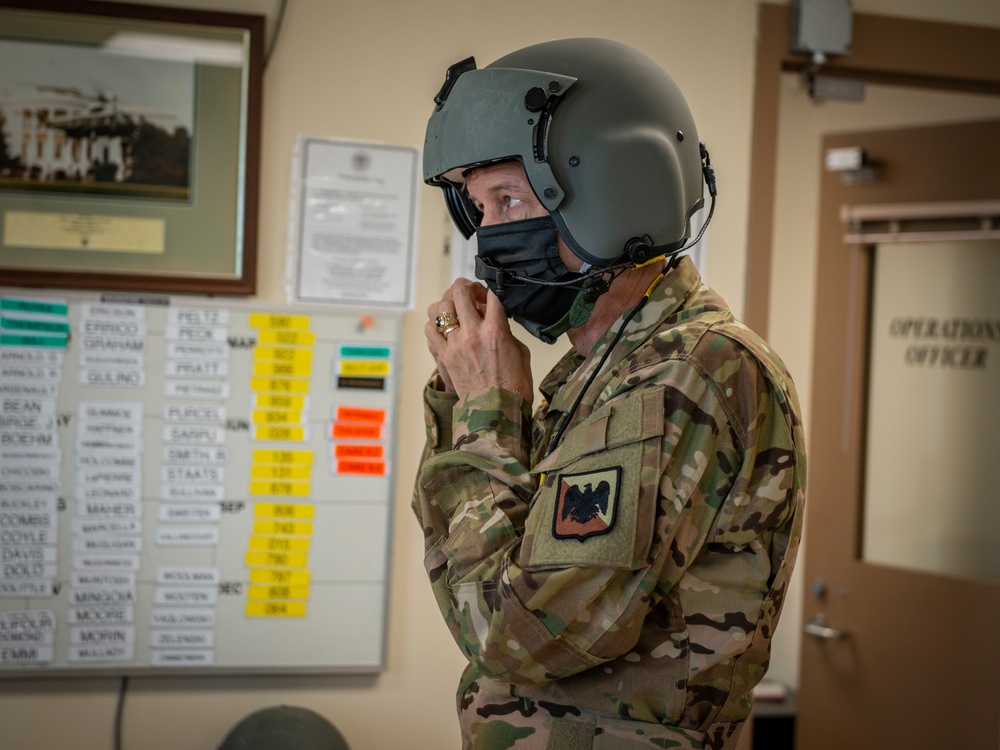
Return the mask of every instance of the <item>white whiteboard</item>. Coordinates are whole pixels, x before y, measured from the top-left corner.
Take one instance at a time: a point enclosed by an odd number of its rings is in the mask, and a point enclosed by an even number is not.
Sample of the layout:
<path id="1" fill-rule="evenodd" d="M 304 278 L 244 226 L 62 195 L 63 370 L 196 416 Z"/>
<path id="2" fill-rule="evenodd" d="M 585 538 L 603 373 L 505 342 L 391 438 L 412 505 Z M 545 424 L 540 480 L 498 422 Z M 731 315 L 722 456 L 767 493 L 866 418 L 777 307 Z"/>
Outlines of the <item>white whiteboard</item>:
<path id="1" fill-rule="evenodd" d="M 0 288 L 0 677 L 74 674 L 372 672 L 384 666 L 395 410 L 400 340 L 400 317 L 199 298 L 56 293 Z"/>

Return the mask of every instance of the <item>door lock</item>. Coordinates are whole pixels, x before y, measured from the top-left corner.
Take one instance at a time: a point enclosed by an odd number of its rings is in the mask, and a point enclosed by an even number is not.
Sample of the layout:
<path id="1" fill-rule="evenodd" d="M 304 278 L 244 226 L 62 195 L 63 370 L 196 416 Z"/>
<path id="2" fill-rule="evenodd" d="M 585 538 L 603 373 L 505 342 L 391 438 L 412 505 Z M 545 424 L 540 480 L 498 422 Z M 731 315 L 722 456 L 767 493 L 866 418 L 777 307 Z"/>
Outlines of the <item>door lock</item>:
<path id="1" fill-rule="evenodd" d="M 810 583 L 809 587 L 810 593 L 818 599 L 822 599 L 825 597 L 827 590 L 827 586 L 825 580 L 821 577 L 817 577 Z"/>

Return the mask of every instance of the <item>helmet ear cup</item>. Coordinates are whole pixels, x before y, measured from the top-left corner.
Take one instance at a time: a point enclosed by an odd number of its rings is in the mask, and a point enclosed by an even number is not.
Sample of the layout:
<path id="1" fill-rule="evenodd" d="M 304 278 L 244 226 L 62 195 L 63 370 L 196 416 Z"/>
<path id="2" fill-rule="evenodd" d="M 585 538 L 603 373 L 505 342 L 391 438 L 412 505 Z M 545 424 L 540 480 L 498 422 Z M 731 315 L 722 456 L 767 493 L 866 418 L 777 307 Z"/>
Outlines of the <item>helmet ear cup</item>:
<path id="1" fill-rule="evenodd" d="M 645 263 L 653 257 L 654 252 L 652 240 L 647 234 L 642 237 L 633 237 L 625 244 L 625 256 L 632 262 L 638 265 Z"/>

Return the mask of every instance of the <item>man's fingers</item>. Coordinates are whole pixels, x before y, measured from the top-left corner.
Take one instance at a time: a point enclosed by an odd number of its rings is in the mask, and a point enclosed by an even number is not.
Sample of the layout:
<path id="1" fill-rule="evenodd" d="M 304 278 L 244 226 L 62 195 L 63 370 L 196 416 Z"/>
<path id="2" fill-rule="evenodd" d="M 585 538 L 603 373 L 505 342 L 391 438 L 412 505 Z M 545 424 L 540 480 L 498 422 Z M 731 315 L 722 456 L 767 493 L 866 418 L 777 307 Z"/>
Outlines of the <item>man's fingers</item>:
<path id="1" fill-rule="evenodd" d="M 428 344 L 428 348 L 431 354 L 436 358 L 438 357 L 443 338 L 433 321 L 428 321 L 425 325 L 424 331 Z"/>
<path id="2" fill-rule="evenodd" d="M 457 282 L 451 288 L 453 295 L 452 299 L 458 319 L 460 324 L 477 324 L 482 318 L 482 313 L 477 302 L 477 298 L 476 285 L 469 283 L 461 284 Z"/>
<path id="3" fill-rule="evenodd" d="M 498 297 L 492 293 L 487 293 L 486 304 L 485 310 L 483 314 L 484 320 L 498 327 L 498 330 L 503 330 L 510 331 L 507 313 Z"/>
<path id="4" fill-rule="evenodd" d="M 477 283 L 471 286 L 471 290 L 478 310 L 481 315 L 485 315 L 485 311 L 487 306 L 487 302 L 488 296 L 492 296 L 491 294 L 484 285 Z"/>

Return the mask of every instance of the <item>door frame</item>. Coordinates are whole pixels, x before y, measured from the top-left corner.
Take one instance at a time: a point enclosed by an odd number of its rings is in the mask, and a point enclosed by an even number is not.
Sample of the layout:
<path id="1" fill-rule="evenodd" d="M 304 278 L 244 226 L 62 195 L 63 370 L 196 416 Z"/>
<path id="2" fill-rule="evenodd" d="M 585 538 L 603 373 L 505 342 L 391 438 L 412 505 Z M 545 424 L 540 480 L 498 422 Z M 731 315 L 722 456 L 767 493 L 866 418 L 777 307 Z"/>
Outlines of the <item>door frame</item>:
<path id="1" fill-rule="evenodd" d="M 859 13 L 853 15 L 853 51 L 843 58 L 833 58 L 821 69 L 827 74 L 920 89 L 1000 95 L 1000 28 L 916 20 Z M 747 233 L 744 322 L 766 338 L 769 330 L 775 219 L 774 214 L 777 197 L 778 129 L 784 73 L 805 71 L 811 63 L 809 56 L 790 52 L 790 13 L 787 5 L 762 2 L 758 6 L 758 17 L 754 100 L 752 117 L 749 213 Z M 843 656 L 850 660 L 850 647 L 847 641 Z M 810 476 L 810 496 L 817 489 Z M 817 432 L 810 428 L 810 442 Z"/>
<path id="2" fill-rule="evenodd" d="M 824 282 L 817 287 L 811 430 L 825 439 L 810 446 L 807 581 L 825 580 L 827 591 L 811 589 L 803 619 L 811 619 L 823 611 L 826 624 L 849 637 L 828 641 L 803 638 L 797 738 L 815 748 L 858 746 L 857 732 L 867 732 L 873 748 L 897 744 L 906 748 L 990 747 L 996 742 L 1000 705 L 979 686 L 993 684 L 1000 648 L 995 635 L 1000 612 L 1000 586 L 979 581 L 864 562 L 861 547 L 863 516 L 874 245 L 848 245 L 842 206 L 860 203 L 881 205 L 984 200 L 1000 197 L 1000 153 L 978 147 L 1000 139 L 1000 119 L 825 135 L 822 148 L 861 147 L 885 169 L 887 178 L 868 185 L 846 185 L 838 173 L 824 172 L 821 182 L 817 274 Z M 965 721 L 964 711 L 976 718 Z"/>
<path id="3" fill-rule="evenodd" d="M 826 74 L 872 82 L 920 88 L 1000 95 L 1000 29 L 858 13 L 853 15 L 853 41 L 850 55 L 832 59 L 821 69 Z M 811 63 L 809 55 L 790 52 L 790 12 L 788 6 L 761 2 L 758 9 L 758 29 L 751 152 L 751 168 L 744 322 L 766 339 L 768 333 L 778 146 L 777 137 L 782 73 L 804 71 Z"/>

